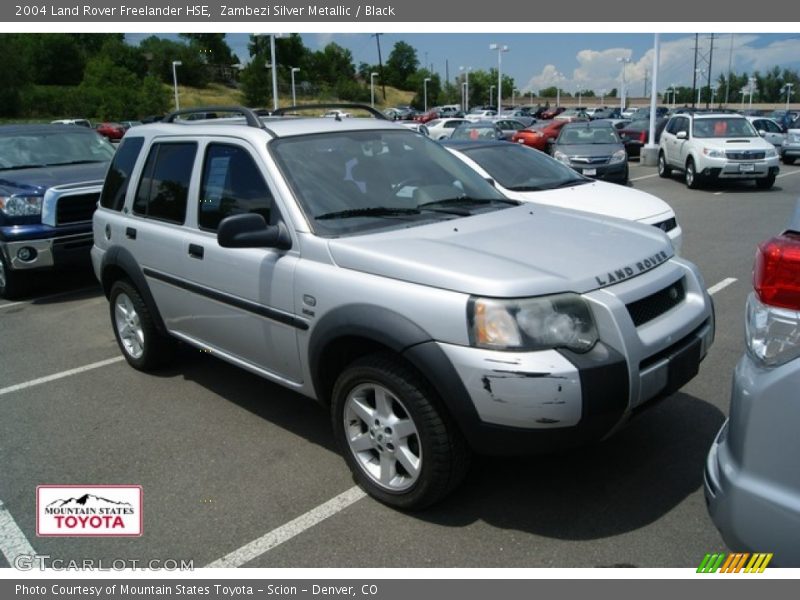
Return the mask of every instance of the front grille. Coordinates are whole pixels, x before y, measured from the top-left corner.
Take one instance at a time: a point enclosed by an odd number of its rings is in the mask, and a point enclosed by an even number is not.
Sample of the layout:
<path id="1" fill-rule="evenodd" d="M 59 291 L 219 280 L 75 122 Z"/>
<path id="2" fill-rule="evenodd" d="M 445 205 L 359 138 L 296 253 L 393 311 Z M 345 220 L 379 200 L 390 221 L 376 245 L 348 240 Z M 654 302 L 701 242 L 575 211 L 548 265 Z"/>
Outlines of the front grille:
<path id="1" fill-rule="evenodd" d="M 56 209 L 56 225 L 66 224 L 91 221 L 99 199 L 99 193 L 91 193 L 87 194 L 63 195 L 58 199 Z"/>
<path id="2" fill-rule="evenodd" d="M 610 156 L 585 157 L 579 156 L 573 156 L 569 159 L 571 163 L 582 165 L 591 165 L 606 164 L 610 160 Z"/>
<path id="3" fill-rule="evenodd" d="M 635 326 L 639 326 L 652 320 L 665 313 L 682 302 L 685 298 L 685 287 L 683 277 L 681 279 L 660 291 L 649 296 L 629 304 L 626 306 Z"/>
<path id="4" fill-rule="evenodd" d="M 665 232 L 669 232 L 677 227 L 677 223 L 676 218 L 673 217 L 664 221 L 652 224 L 656 227 L 660 229 Z"/>
<path id="5" fill-rule="evenodd" d="M 726 158 L 733 160 L 757 160 L 765 158 L 765 151 L 726 151 Z"/>

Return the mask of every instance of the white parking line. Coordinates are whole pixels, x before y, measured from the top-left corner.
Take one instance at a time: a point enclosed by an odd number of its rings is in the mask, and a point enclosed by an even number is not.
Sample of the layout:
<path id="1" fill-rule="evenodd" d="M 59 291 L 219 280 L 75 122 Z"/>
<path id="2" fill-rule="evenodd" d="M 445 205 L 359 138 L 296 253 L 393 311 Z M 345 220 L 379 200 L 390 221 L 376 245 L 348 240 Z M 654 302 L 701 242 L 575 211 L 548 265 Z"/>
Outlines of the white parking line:
<path id="1" fill-rule="evenodd" d="M 0 305 L 0 309 L 8 308 L 11 307 L 24 304 L 29 304 L 26 302 L 11 302 L 13 303 L 1 304 Z"/>
<path id="2" fill-rule="evenodd" d="M 366 495 L 358 486 L 354 486 L 341 494 L 322 504 L 291 521 L 271 531 L 223 557 L 207 565 L 206 568 L 235 568 L 241 566 L 285 542 L 358 501 Z"/>
<path id="3" fill-rule="evenodd" d="M 709 295 L 713 295 L 718 292 L 736 282 L 738 278 L 727 278 L 723 280 L 712 286 L 707 290 Z"/>
<path id="4" fill-rule="evenodd" d="M 629 179 L 629 181 L 637 181 L 655 177 L 659 176 L 658 175 L 658 173 L 654 173 L 656 174 L 652 174 Z"/>
<path id="5" fill-rule="evenodd" d="M 788 176 L 793 175 L 800 173 L 800 170 L 796 170 L 778 175 L 777 178 L 780 178 Z"/>
<path id="6" fill-rule="evenodd" d="M 0 551 L 13 568 L 15 558 L 22 555 L 34 556 L 35 552 L 31 545 L 10 514 L 0 499 Z"/>
<path id="7" fill-rule="evenodd" d="M 114 358 L 96 362 L 80 367 L 54 374 L 32 380 L 0 389 L 0 396 L 6 394 L 70 376 L 82 373 L 91 370 L 123 361 L 125 357 L 119 356 Z"/>

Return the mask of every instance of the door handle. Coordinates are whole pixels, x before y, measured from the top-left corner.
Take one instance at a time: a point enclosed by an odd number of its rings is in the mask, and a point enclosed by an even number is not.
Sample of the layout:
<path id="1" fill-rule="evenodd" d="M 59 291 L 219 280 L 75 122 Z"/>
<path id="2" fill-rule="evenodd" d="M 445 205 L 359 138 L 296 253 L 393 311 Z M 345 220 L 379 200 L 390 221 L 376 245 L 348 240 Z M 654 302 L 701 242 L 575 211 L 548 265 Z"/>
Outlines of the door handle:
<path id="1" fill-rule="evenodd" d="M 127 238 L 135 240 L 137 235 L 137 230 L 133 228 L 129 227 L 127 227 L 125 231 L 125 234 Z"/>
<path id="2" fill-rule="evenodd" d="M 202 246 L 195 244 L 189 244 L 188 252 L 190 256 L 198 259 L 202 260 L 204 255 L 204 249 Z"/>

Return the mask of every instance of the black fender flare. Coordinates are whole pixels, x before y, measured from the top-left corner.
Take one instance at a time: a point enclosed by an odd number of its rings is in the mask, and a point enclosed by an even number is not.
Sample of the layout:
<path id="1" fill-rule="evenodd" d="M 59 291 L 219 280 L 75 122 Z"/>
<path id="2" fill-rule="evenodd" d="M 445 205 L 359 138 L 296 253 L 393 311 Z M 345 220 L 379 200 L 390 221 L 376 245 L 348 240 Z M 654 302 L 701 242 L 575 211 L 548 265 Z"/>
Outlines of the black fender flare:
<path id="1" fill-rule="evenodd" d="M 167 331 L 146 279 L 142 270 L 131 253 L 126 248 L 119 246 L 111 246 L 104 254 L 101 266 L 101 281 L 106 297 L 108 297 L 113 282 L 108 280 L 108 275 L 112 269 L 122 271 L 138 290 L 148 310 L 153 318 L 156 329 L 161 335 L 168 335 Z"/>

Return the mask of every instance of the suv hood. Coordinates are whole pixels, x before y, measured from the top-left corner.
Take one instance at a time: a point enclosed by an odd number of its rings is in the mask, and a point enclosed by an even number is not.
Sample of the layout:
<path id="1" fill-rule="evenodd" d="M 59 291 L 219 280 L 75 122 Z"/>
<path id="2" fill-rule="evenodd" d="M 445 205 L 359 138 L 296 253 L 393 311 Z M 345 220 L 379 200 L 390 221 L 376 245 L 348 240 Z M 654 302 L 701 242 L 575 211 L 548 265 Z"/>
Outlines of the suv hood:
<path id="1" fill-rule="evenodd" d="M 699 145 L 720 150 L 730 150 L 734 151 L 743 150 L 763 150 L 774 149 L 773 144 L 760 137 L 741 137 L 719 138 L 695 138 L 695 142 Z"/>
<path id="2" fill-rule="evenodd" d="M 617 217 L 635 221 L 646 221 L 650 223 L 657 217 L 669 218 L 675 214 L 664 201 L 653 195 L 636 189 L 600 181 L 570 187 L 540 191 L 518 192 L 502 188 L 502 192 L 506 197 L 528 202 L 540 203 L 557 207 L 585 211 L 604 216 Z"/>
<path id="3" fill-rule="evenodd" d="M 42 195 L 47 188 L 65 184 L 104 179 L 109 164 L 108 160 L 104 162 L 13 170 L 6 170 L 0 169 L 0 191 L 7 194 L 20 193 L 26 193 L 34 195 Z"/>
<path id="4" fill-rule="evenodd" d="M 387 232 L 329 240 L 331 257 L 341 267 L 391 278 L 471 294 L 494 297 L 527 297 L 568 291 L 584 293 L 634 277 L 659 265 L 674 255 L 667 235 L 655 228 L 612 218 L 603 218 L 565 209 L 523 205 L 490 213 Z"/>

